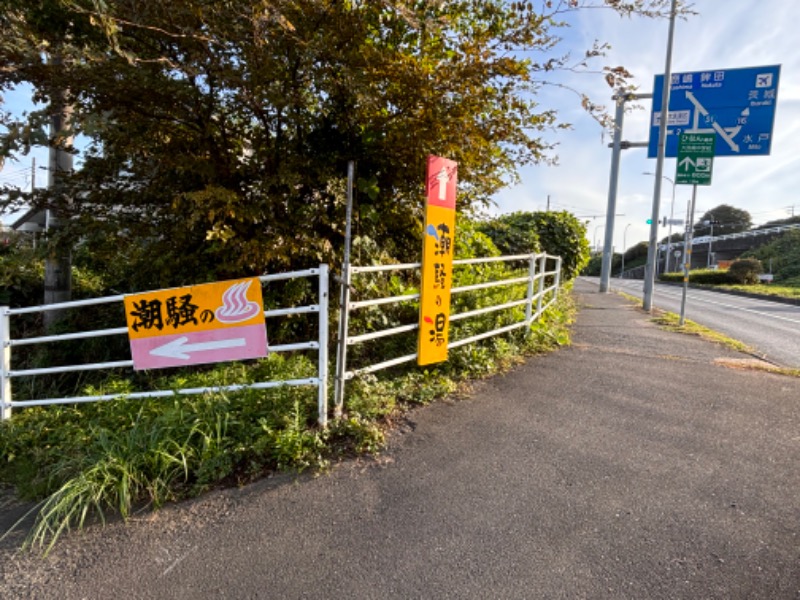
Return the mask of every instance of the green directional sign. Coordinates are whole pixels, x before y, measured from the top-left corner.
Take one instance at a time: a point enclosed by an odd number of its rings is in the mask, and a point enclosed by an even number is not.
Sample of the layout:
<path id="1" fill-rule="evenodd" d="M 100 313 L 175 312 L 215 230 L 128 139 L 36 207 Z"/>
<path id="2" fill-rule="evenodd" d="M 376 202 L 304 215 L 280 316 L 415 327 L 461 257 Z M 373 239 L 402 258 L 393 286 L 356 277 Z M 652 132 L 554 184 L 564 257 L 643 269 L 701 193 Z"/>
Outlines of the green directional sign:
<path id="1" fill-rule="evenodd" d="M 680 135 L 677 155 L 676 184 L 703 185 L 710 185 L 711 181 L 716 135 L 712 133 L 684 133 Z"/>

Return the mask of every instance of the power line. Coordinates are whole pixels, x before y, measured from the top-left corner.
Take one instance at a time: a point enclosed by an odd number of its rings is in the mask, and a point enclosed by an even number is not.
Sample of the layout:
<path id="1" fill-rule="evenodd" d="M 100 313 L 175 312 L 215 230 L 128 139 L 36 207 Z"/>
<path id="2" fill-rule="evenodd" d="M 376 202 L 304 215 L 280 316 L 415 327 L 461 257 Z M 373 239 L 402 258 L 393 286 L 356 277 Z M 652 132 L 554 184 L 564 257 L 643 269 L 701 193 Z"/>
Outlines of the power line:
<path id="1" fill-rule="evenodd" d="M 582 207 L 578 207 L 573 205 L 569 205 L 554 201 L 551 201 L 550 204 L 554 206 L 559 207 L 566 209 L 579 210 L 583 210 L 586 208 Z"/>
<path id="2" fill-rule="evenodd" d="M 5 178 L 0 178 L 0 184 L 16 184 L 19 182 L 23 182 L 26 186 L 30 180 L 28 174 L 22 174 L 17 176 Z"/>
<path id="3" fill-rule="evenodd" d="M 592 215 L 579 215 L 581 216 L 576 215 L 575 218 L 581 219 L 585 219 L 592 218 L 590 219 L 601 218 L 606 218 L 607 216 L 605 213 L 604 214 Z M 627 216 L 624 214 L 616 214 L 613 216 Z"/>
<path id="4" fill-rule="evenodd" d="M 31 170 L 30 168 L 25 168 L 7 172 L 0 171 L 0 177 L 15 177 L 21 175 L 25 175 L 30 174 Z"/>

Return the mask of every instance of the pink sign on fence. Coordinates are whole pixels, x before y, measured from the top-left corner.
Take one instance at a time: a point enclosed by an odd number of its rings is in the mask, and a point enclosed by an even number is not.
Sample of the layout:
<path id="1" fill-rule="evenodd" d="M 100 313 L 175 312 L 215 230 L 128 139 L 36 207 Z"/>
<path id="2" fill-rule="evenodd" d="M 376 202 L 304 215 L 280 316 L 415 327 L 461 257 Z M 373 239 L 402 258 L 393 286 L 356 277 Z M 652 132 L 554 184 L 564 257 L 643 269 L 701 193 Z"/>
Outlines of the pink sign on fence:
<path id="1" fill-rule="evenodd" d="M 267 356 L 268 348 L 260 281 L 254 278 L 157 291 L 127 296 L 124 300 L 132 355 L 135 369 L 139 370 L 248 359 Z"/>

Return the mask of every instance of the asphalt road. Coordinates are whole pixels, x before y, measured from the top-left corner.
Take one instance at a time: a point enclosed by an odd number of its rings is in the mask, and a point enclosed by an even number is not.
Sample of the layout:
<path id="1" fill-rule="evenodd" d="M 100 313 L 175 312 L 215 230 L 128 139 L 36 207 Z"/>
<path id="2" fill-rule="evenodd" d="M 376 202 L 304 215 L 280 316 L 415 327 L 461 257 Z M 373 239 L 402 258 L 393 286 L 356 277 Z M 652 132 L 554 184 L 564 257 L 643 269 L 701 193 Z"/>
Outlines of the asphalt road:
<path id="1" fill-rule="evenodd" d="M 800 369 L 800 306 L 787 304 L 766 299 L 745 297 L 707 290 L 693 288 L 688 291 L 685 314 L 686 318 L 746 343 L 765 359 L 778 365 Z M 683 287 L 656 283 L 653 296 L 653 306 L 679 314 Z M 627 280 L 611 279 L 611 290 L 619 290 L 643 298 L 643 282 L 639 280 Z M 600 278 L 584 278 L 598 286 Z"/>
<path id="2" fill-rule="evenodd" d="M 743 356 L 696 338 L 659 330 L 640 311 L 615 294 L 597 294 L 586 281 L 576 284 L 581 309 L 572 347 L 531 359 L 513 371 L 478 384 L 469 397 L 443 402 L 412 412 L 380 457 L 344 463 L 317 477 L 277 477 L 240 489 L 219 491 L 192 502 L 137 516 L 126 526 L 114 524 L 70 536 L 45 559 L 0 547 L 0 598 L 106 599 L 302 598 L 615 599 L 777 599 L 800 598 L 800 379 L 740 367 Z"/>

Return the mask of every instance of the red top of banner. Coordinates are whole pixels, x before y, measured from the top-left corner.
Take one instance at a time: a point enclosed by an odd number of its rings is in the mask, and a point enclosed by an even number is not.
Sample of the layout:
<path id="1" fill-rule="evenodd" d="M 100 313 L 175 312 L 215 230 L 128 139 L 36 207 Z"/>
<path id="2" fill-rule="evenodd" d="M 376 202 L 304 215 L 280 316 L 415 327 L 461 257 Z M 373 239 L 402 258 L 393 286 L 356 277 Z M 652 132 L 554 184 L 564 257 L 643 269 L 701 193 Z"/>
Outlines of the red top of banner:
<path id="1" fill-rule="evenodd" d="M 439 206 L 455 210 L 457 181 L 457 162 L 441 157 L 433 156 L 429 156 L 427 164 L 426 190 L 428 205 Z"/>

